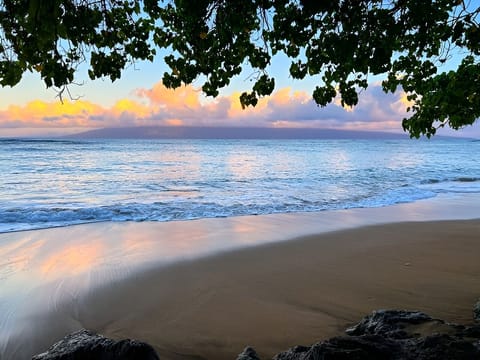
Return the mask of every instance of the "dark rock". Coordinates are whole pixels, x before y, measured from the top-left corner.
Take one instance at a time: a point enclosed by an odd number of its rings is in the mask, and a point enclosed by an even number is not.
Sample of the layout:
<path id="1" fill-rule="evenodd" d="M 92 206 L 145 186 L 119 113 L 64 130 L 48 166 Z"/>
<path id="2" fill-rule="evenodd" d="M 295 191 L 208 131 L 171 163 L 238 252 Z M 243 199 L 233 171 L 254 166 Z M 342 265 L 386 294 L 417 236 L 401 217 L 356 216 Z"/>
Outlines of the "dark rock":
<path id="1" fill-rule="evenodd" d="M 237 360 L 260 360 L 260 359 L 255 351 L 252 347 L 248 346 L 238 355 Z"/>
<path id="2" fill-rule="evenodd" d="M 366 336 L 336 337 L 331 339 L 314 345 L 310 347 L 297 347 L 279 354 L 274 357 L 275 360 L 322 360 L 326 359 L 333 360 L 353 359 L 358 360 L 383 360 L 396 359 L 391 354 L 397 354 L 401 350 L 399 345 L 393 340 L 387 339 L 383 337 L 375 335 L 364 335 Z"/>
<path id="3" fill-rule="evenodd" d="M 405 352 L 409 356 L 405 359 L 426 360 L 471 360 L 480 359 L 480 349 L 477 348 L 472 341 L 465 340 L 456 336 L 453 336 L 445 334 L 433 334 L 433 335 L 418 339 L 416 341 L 406 342 L 405 347 L 406 348 Z"/>
<path id="4" fill-rule="evenodd" d="M 447 323 L 441 320 L 434 319 L 423 313 L 415 311 L 387 310 L 380 310 L 372 313 L 357 324 L 346 331 L 349 336 L 337 337 L 309 346 L 297 346 L 275 356 L 274 360 L 475 360 L 480 360 L 480 325 L 470 326 L 471 327 Z M 427 329 L 435 329 L 431 334 L 423 334 Z"/>
<path id="5" fill-rule="evenodd" d="M 361 322 L 352 327 L 347 329 L 346 332 L 349 335 L 358 335 L 356 336 L 372 334 L 386 336 L 393 338 L 406 338 L 408 335 L 405 330 L 405 325 L 417 325 L 428 322 L 433 321 L 431 317 L 424 313 L 417 311 L 393 310 L 377 310 L 370 315 L 366 316 Z"/>
<path id="6" fill-rule="evenodd" d="M 475 325 L 473 326 L 467 327 L 465 328 L 460 332 L 461 336 L 465 337 L 474 338 L 480 339 L 480 325 Z"/>
<path id="7" fill-rule="evenodd" d="M 83 329 L 67 336 L 63 339 L 56 343 L 45 352 L 34 356 L 31 360 L 127 360 L 160 360 L 154 349 L 148 344 L 133 340 L 125 340 L 115 341 Z"/>
<path id="8" fill-rule="evenodd" d="M 480 322 L 480 300 L 479 300 L 474 304 L 473 311 L 473 317 L 475 321 Z"/>

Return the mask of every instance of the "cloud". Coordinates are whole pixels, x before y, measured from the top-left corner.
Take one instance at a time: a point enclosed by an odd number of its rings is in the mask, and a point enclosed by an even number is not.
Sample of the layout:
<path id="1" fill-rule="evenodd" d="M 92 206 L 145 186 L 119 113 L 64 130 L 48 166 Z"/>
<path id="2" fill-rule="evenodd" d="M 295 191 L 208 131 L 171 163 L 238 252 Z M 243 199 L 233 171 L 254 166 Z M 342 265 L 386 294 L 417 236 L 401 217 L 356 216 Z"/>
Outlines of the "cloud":
<path id="1" fill-rule="evenodd" d="M 182 87 L 175 90 L 165 88 L 161 83 L 157 83 L 151 89 L 136 89 L 130 98 L 120 99 L 111 106 L 107 107 L 92 101 L 83 100 L 59 102 L 32 101 L 22 106 L 13 105 L 0 112 L 0 134 L 4 135 L 6 129 L 16 129 L 13 133 L 22 133 L 21 129 L 31 133 L 33 129 L 54 132 L 71 132 L 83 129 L 145 125 L 239 126 L 298 127 L 316 127 L 350 129 L 387 130 L 401 131 L 401 120 L 406 114 L 405 110 L 408 105 L 405 94 L 401 92 L 386 95 L 378 84 L 374 84 L 367 90 L 361 93 L 357 107 L 346 109 L 340 106 L 338 99 L 324 108 L 316 106 L 309 93 L 288 88 L 279 89 L 270 96 L 261 99 L 255 108 L 242 109 L 239 100 L 240 93 L 235 93 L 229 96 L 221 96 L 215 99 L 205 98 L 199 90 L 191 86 Z"/>
<path id="2" fill-rule="evenodd" d="M 159 82 L 150 89 L 137 89 L 136 94 L 141 98 L 146 98 L 153 104 L 176 111 L 182 111 L 195 109 L 199 107 L 200 103 L 199 99 L 200 91 L 195 89 L 191 86 L 181 87 L 175 90 L 165 88 L 161 82 Z"/>
<path id="3" fill-rule="evenodd" d="M 49 103 L 37 100 L 30 102 L 23 106 L 19 106 L 13 105 L 7 108 L 7 110 L 0 113 L 0 126 L 8 126 L 8 124 L 14 124 L 19 127 L 42 127 L 44 126 L 49 127 L 53 125 L 56 127 L 69 127 L 73 126 L 84 127 L 89 121 L 89 114 L 98 113 L 102 111 L 101 106 L 93 103 L 80 100 L 76 101 L 67 101 L 62 104 L 58 101 Z"/>
<path id="4" fill-rule="evenodd" d="M 359 95 L 359 103 L 354 108 L 342 108 L 339 98 L 325 107 L 319 107 L 313 100 L 310 94 L 303 92 L 293 91 L 287 88 L 278 91 L 268 98 L 260 111 L 253 114 L 258 121 L 276 126 L 289 127 L 316 127 L 367 130 L 392 130 L 401 131 L 401 120 L 407 115 L 406 111 L 407 105 L 405 92 L 399 92 L 395 94 L 385 94 L 379 85 L 374 85 Z"/>

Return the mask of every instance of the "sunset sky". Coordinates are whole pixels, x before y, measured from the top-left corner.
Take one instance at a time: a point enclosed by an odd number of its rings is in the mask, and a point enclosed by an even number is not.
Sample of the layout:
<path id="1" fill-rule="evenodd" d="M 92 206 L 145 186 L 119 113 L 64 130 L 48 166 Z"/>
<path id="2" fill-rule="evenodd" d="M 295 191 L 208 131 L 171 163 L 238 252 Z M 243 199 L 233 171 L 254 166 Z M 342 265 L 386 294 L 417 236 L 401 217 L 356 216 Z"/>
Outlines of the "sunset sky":
<path id="1" fill-rule="evenodd" d="M 140 62 L 123 71 L 122 79 L 113 83 L 108 79 L 92 81 L 85 77 L 86 71 L 79 71 L 77 82 L 83 85 L 70 87 L 72 96 L 80 98 L 74 101 L 66 100 L 62 105 L 53 89 L 46 89 L 37 74 L 26 74 L 20 84 L 13 88 L 0 88 L 0 137 L 43 136 L 52 136 L 76 133 L 96 128 L 153 125 L 281 127 L 305 127 L 402 132 L 401 124 L 408 102 L 404 93 L 399 91 L 395 94 L 384 94 L 380 85 L 381 78 L 371 77 L 369 88 L 360 95 L 359 105 L 352 109 L 341 108 L 338 100 L 324 108 L 317 107 L 310 95 L 317 79 L 297 81 L 288 76 L 286 59 L 277 56 L 268 72 L 276 78 L 276 87 L 272 96 L 261 99 L 256 108 L 241 109 L 238 98 L 241 92 L 251 86 L 247 72 L 238 77 L 215 99 L 204 97 L 199 89 L 201 82 L 174 90 L 165 89 L 161 81 L 162 74 L 167 68 L 159 59 L 152 63 Z M 448 130 L 440 133 L 448 135 L 480 137 L 480 126 L 476 125 L 456 133 Z"/>

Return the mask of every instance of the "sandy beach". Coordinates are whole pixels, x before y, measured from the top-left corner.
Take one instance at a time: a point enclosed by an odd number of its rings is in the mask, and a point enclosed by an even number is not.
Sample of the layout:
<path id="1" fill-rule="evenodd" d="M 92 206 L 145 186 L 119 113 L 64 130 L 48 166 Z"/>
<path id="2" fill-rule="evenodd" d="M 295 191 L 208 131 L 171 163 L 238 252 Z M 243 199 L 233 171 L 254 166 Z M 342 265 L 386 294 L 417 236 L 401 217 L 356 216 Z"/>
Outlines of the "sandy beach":
<path id="1" fill-rule="evenodd" d="M 0 354 L 2 359 L 25 359 L 43 350 L 67 333 L 84 327 L 114 338 L 135 338 L 152 344 L 162 359 L 235 359 L 246 345 L 252 345 L 264 359 L 297 344 L 308 344 L 343 333 L 344 329 L 375 309 L 399 308 L 420 310 L 450 322 L 471 323 L 473 303 L 480 295 L 480 220 L 424 220 L 418 205 L 408 204 L 395 209 L 366 209 L 367 218 L 377 211 L 377 224 L 360 223 L 337 218 L 336 229 L 319 230 L 323 220 L 308 216 L 247 217 L 236 220 L 220 219 L 171 224 L 131 223 L 119 224 L 105 223 L 0 235 L 1 279 L 0 305 L 2 312 L 0 332 Z M 423 221 L 413 221 L 403 214 L 396 223 L 387 223 L 389 211 L 398 214 L 409 206 L 412 217 Z M 223 247 L 217 244 L 230 235 L 236 245 Z M 174 240 L 171 249 L 157 239 L 166 237 Z M 162 255 L 171 261 L 160 261 Z M 168 227 L 172 233 L 161 232 Z"/>
<path id="2" fill-rule="evenodd" d="M 480 265 L 478 259 L 480 252 L 480 221 L 460 222 L 406 223 L 371 227 L 303 238 L 294 241 L 239 251 L 190 262 L 145 274 L 130 282 L 115 287 L 116 299 L 122 299 L 113 306 L 118 313 L 128 312 L 112 324 L 96 325 L 99 331 L 113 337 L 137 337 L 154 344 L 163 359 L 177 358 L 234 359 L 246 344 L 251 345 L 265 358 L 296 344 L 310 344 L 325 338 L 341 334 L 345 328 L 375 309 L 392 308 L 416 309 L 452 322 L 471 322 L 472 305 L 480 292 Z M 92 307 L 105 306 L 111 294 L 106 291 L 103 300 L 92 300 Z M 144 294 L 133 301 L 132 294 Z"/>

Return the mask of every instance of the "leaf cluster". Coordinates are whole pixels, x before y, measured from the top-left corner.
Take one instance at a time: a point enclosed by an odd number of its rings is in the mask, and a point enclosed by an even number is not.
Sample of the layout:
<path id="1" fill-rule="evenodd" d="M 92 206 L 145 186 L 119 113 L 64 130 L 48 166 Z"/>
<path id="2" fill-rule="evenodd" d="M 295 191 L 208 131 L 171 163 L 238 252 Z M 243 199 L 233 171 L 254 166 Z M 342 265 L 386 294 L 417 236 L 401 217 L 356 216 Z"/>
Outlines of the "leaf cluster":
<path id="1" fill-rule="evenodd" d="M 155 51 L 148 43 L 151 31 L 153 30 L 152 20 L 140 17 L 140 2 L 135 0 L 12 0 L 0 1 L 0 85 L 5 86 L 14 86 L 19 82 L 26 71 L 39 72 L 47 87 L 62 87 L 73 82 L 78 66 L 85 62 L 89 63 L 88 73 L 91 79 L 107 76 L 114 80 L 120 78 L 122 70 L 130 59 L 153 59 Z"/>

